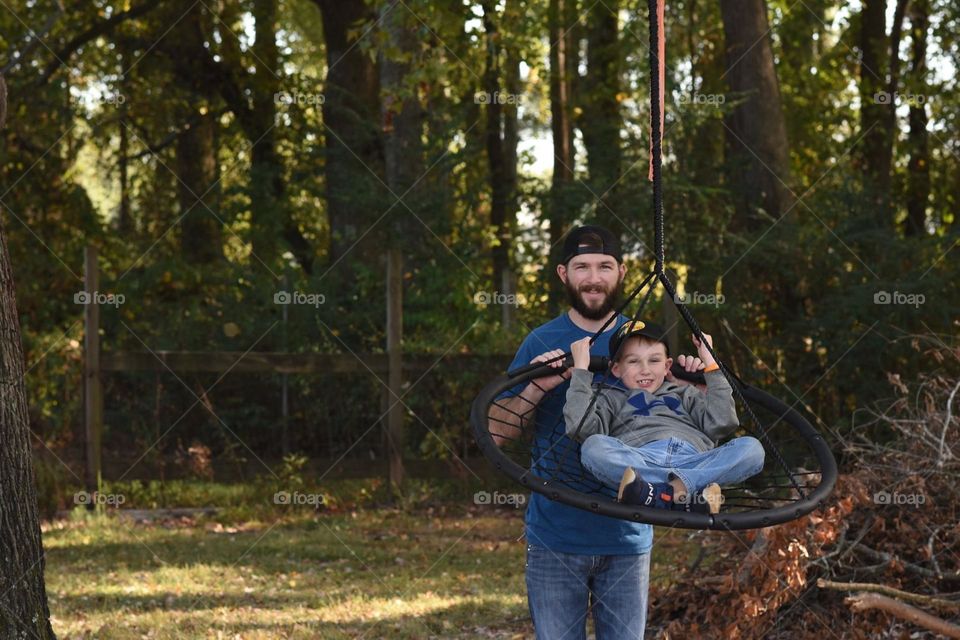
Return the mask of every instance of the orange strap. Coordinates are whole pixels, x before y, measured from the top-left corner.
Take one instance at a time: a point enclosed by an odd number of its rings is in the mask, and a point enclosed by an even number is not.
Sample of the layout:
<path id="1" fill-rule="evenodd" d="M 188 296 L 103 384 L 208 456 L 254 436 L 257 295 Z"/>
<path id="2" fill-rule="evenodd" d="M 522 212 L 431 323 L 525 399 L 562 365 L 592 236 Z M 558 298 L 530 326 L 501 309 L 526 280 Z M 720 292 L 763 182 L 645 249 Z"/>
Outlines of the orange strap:
<path id="1" fill-rule="evenodd" d="M 712 364 L 704 368 L 703 371 L 705 373 L 716 371 L 720 369 L 719 365 L 715 363 Z"/>

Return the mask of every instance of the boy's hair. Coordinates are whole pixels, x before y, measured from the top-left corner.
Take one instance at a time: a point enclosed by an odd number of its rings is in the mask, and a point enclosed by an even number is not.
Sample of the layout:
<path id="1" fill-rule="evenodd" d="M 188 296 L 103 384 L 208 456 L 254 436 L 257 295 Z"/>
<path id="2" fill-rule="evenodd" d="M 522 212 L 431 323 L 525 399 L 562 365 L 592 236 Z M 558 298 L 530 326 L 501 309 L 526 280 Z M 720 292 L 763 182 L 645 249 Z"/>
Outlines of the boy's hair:
<path id="1" fill-rule="evenodd" d="M 619 352 L 623 351 L 621 347 L 629 337 L 643 337 L 650 341 L 663 344 L 668 358 L 670 354 L 666 332 L 660 325 L 639 320 L 633 320 L 625 323 L 616 330 L 609 343 L 609 354 L 612 361 L 616 362 L 620 360 Z"/>
<path id="2" fill-rule="evenodd" d="M 669 347 L 664 341 L 656 340 L 644 335 L 630 335 L 622 340 L 622 345 L 618 353 L 614 353 L 612 356 L 612 362 L 617 363 L 621 361 L 625 353 L 627 344 L 631 341 L 637 341 L 642 344 L 656 345 L 658 344 L 663 346 L 666 356 L 669 357 Z"/>

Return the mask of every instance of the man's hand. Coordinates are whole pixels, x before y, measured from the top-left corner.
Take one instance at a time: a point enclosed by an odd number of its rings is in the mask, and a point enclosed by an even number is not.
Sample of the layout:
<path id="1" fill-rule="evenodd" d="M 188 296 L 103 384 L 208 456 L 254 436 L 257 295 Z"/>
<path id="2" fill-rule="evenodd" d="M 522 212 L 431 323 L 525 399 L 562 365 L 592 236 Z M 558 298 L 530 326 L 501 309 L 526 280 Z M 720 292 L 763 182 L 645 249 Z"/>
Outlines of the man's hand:
<path id="1" fill-rule="evenodd" d="M 574 363 L 574 368 L 588 370 L 591 358 L 590 353 L 590 336 L 571 343 L 571 351 Z"/>
<path id="2" fill-rule="evenodd" d="M 562 358 L 564 351 L 558 349 L 546 352 L 532 359 L 531 363 L 545 362 L 554 358 L 562 357 L 548 365 L 559 370 L 556 376 L 546 376 L 535 381 L 537 386 L 545 392 L 553 389 L 558 386 L 571 377 L 571 373 L 569 369 L 564 370 L 564 359 Z"/>

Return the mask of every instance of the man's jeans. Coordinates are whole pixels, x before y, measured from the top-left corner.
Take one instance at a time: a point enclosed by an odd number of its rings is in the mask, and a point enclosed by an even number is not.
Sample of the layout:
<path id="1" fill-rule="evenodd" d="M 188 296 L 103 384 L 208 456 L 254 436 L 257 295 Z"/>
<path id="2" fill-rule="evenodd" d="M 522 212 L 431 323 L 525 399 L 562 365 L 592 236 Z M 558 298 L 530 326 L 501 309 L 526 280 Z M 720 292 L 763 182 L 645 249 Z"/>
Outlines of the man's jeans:
<path id="1" fill-rule="evenodd" d="M 529 607 L 538 640 L 585 640 L 588 609 L 592 608 L 597 640 L 634 640 L 643 638 L 646 616 L 649 580 L 650 554 L 606 556 L 570 554 L 556 552 L 534 544 L 528 544 L 526 558 L 526 580 Z"/>
<path id="2" fill-rule="evenodd" d="M 764 451 L 760 442 L 752 437 L 738 437 L 708 452 L 699 452 L 691 443 L 675 438 L 659 440 L 637 447 L 628 446 L 616 438 L 604 435 L 596 434 L 587 438 L 581 447 L 581 463 L 598 479 L 606 485 L 618 488 L 626 467 L 633 467 L 645 481 L 652 483 L 667 482 L 674 477 L 679 477 L 691 494 L 701 490 L 710 483 L 727 484 L 736 483 L 760 472 L 764 462 Z"/>

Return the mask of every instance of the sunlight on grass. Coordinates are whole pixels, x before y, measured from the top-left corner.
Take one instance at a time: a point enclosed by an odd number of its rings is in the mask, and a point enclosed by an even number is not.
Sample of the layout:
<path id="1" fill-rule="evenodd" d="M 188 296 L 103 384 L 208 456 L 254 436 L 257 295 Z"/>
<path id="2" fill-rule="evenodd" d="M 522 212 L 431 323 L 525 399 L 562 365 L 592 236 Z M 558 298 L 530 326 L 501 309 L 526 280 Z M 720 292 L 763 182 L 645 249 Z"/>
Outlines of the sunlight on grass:
<path id="1" fill-rule="evenodd" d="M 150 639 L 199 638 L 516 638 L 532 637 L 524 580 L 523 512 L 515 509 L 479 508 L 456 499 L 415 501 L 402 507 L 342 507 L 326 510 L 246 506 L 241 501 L 263 493 L 253 488 L 213 487 L 218 497 L 230 496 L 229 505 L 215 516 L 136 522 L 114 510 L 97 516 L 78 509 L 69 518 L 43 524 L 44 542 L 47 554 L 47 583 L 54 628 L 60 638 Z M 680 567 L 693 559 L 699 543 L 688 532 L 657 530 L 650 578 L 655 586 L 669 584 Z M 165 489 L 165 495 L 189 495 L 194 506 L 209 504 L 200 487 L 185 485 Z M 350 504 L 358 488 L 340 488 L 342 504 Z M 143 493 L 138 506 L 150 502 L 154 489 L 128 488 Z M 373 493 L 359 485 L 367 501 Z"/>
<path id="2" fill-rule="evenodd" d="M 527 631 L 525 590 L 523 584 L 523 544 L 515 540 L 522 523 L 519 512 L 491 510 L 480 516 L 460 512 L 442 516 L 386 510 L 359 511 L 333 515 L 306 515 L 253 526 L 224 526 L 214 522 L 137 524 L 113 516 L 81 518 L 46 526 L 47 578 L 55 629 L 60 637 L 134 638 L 283 637 L 324 638 L 453 636 L 465 629 L 488 629 L 490 637 L 514 637 Z"/>

